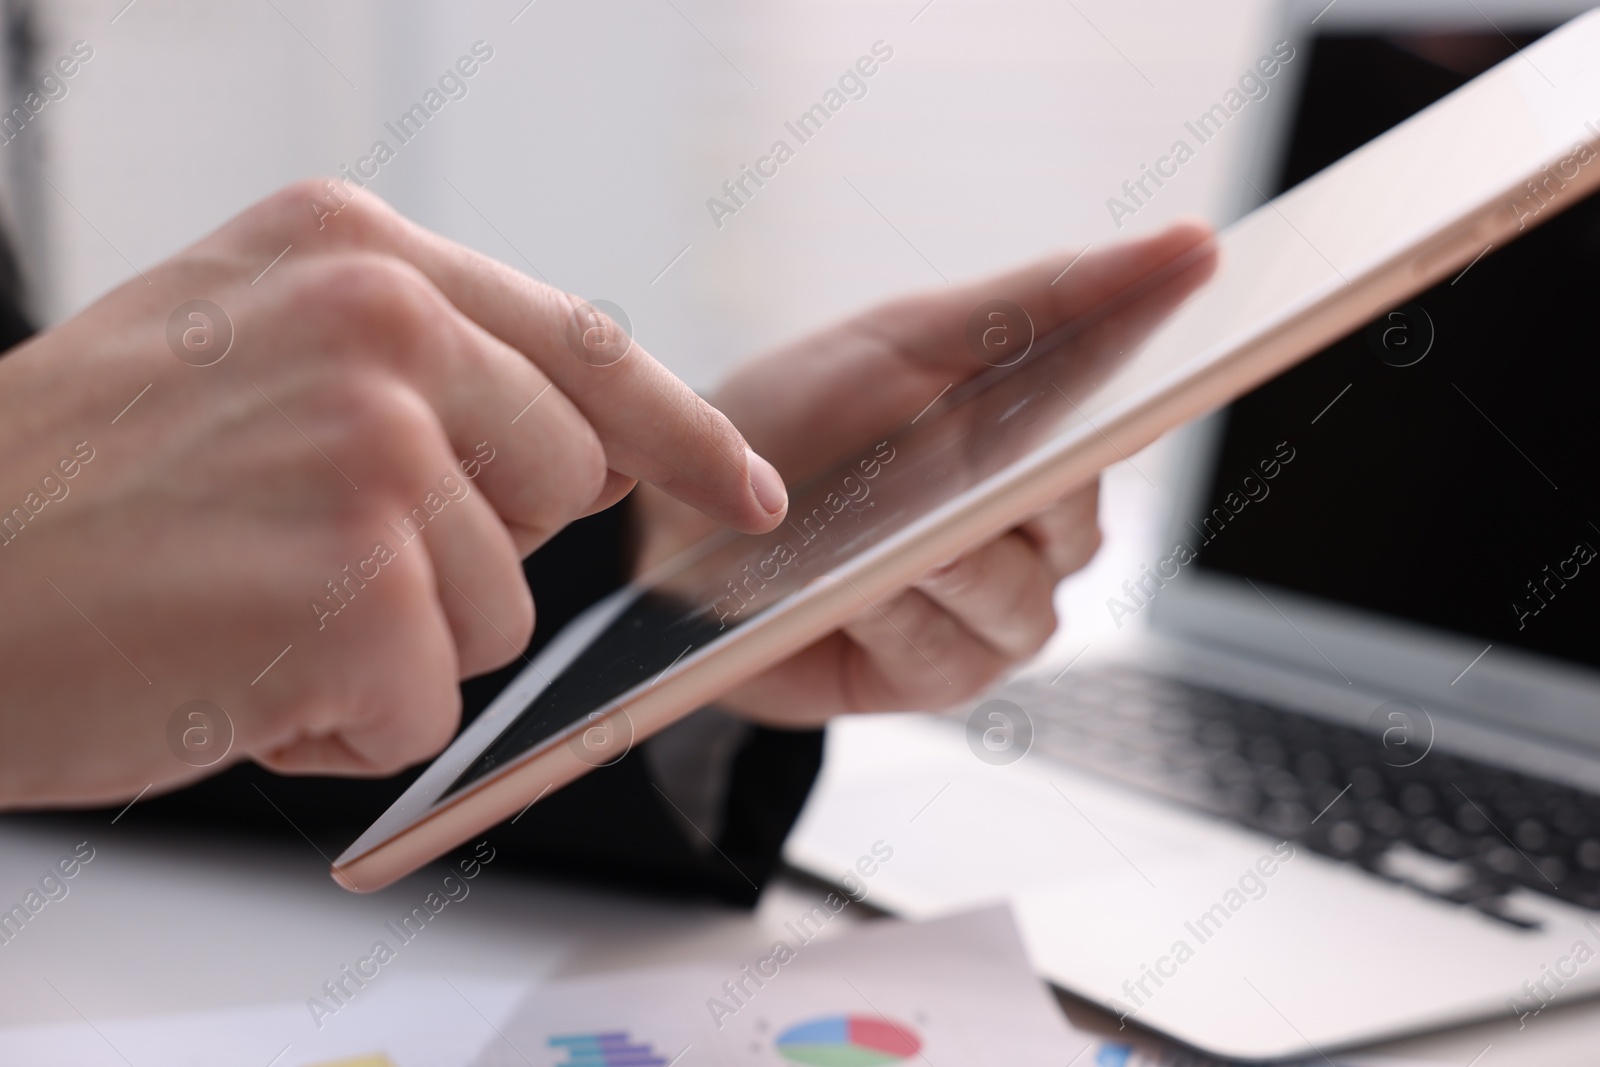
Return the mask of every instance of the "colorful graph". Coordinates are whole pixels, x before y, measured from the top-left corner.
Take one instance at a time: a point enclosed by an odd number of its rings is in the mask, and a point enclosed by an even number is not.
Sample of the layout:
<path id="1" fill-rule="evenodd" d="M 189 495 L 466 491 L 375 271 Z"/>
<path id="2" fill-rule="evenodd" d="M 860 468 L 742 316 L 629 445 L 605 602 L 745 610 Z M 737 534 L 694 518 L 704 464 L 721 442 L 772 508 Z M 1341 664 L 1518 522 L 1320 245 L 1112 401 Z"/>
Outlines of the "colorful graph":
<path id="1" fill-rule="evenodd" d="M 816 1019 L 791 1027 L 779 1035 L 776 1042 L 779 1053 L 790 1062 L 808 1067 L 873 1067 L 901 1062 L 919 1053 L 922 1046 L 920 1039 L 909 1026 L 880 1017 L 839 1015 Z"/>
<path id="2" fill-rule="evenodd" d="M 1111 1043 L 1107 1043 L 1100 1046 L 1094 1061 L 1095 1067 L 1128 1067 L 1133 1050 L 1131 1046 Z"/>
<path id="3" fill-rule="evenodd" d="M 553 1036 L 548 1041 L 550 1047 L 564 1049 L 568 1058 L 560 1067 L 668 1067 L 669 1060 L 657 1053 L 648 1043 L 635 1043 L 625 1030 L 605 1033 Z"/>

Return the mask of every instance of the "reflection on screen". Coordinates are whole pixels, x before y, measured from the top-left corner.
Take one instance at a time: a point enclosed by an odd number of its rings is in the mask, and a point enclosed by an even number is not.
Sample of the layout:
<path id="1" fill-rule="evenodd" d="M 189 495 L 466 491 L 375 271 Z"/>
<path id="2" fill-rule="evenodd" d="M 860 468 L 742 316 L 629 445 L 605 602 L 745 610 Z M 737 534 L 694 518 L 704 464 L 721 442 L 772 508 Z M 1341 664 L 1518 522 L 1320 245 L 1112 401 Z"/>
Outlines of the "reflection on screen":
<path id="1" fill-rule="evenodd" d="M 1205 515 L 1211 513 L 1276 443 L 1289 438 L 1297 458 L 1270 486 L 1270 496 L 1206 527 L 1199 566 L 1502 644 L 1600 667 L 1600 449 L 1595 412 L 1600 366 L 1593 357 L 1595 291 L 1600 282 L 1600 198 L 1592 198 L 1418 298 L 1403 311 L 1343 340 L 1235 404 L 1229 415 Z M 1338 36 L 1316 42 L 1283 183 L 1296 183 L 1511 52 L 1511 43 L 1491 34 L 1389 40 Z M 1307 422 L 1342 393 L 1313 426 Z"/>
<path id="2" fill-rule="evenodd" d="M 961 387 L 910 425 L 792 492 L 786 523 L 767 535 L 720 534 L 664 568 L 451 785 L 447 796 L 505 766 L 636 687 L 652 683 L 687 655 L 768 612 L 786 598 L 1023 457 L 1049 438 L 1086 426 L 1083 409 L 1165 316 L 1211 272 L 1211 252 L 1207 247 L 1038 343 L 1015 365 L 990 371 Z"/>
<path id="3" fill-rule="evenodd" d="M 1549 116 L 1562 113 L 1556 91 L 1511 66 L 1473 88 L 1475 105 L 1460 100 L 1420 117 L 1405 137 L 1381 139 L 1239 221 L 1209 249 L 1045 337 L 1018 364 L 974 378 L 906 427 L 792 493 L 787 525 L 766 536 L 719 535 L 649 578 L 643 593 L 527 707 L 453 785 L 453 793 L 558 736 L 630 691 L 651 685 L 686 657 L 769 614 L 776 606 L 867 553 L 894 546 L 894 538 L 996 475 L 1025 463 L 1045 462 L 1095 438 L 1122 413 L 1160 393 L 1176 394 L 1205 367 L 1284 326 L 1384 265 L 1405 259 L 1449 222 L 1490 202 L 1582 133 L 1556 128 Z M 1350 515 L 1367 523 L 1363 537 L 1397 536 L 1382 510 L 1395 504 L 1368 486 L 1350 486 Z M 1545 357 L 1509 340 L 1495 352 L 1504 365 Z M 1462 519 L 1457 519 L 1435 550 L 1455 568 Z M 1476 523 L 1498 507 L 1478 488 L 1459 509 L 1477 507 Z M 1570 405 L 1579 391 L 1547 379 L 1547 393 Z M 1379 427 L 1363 442 L 1381 454 L 1394 427 Z M 1225 567 L 1228 542 L 1207 548 L 1207 565 Z M 1493 393 L 1500 379 L 1455 381 Z M 1322 563 L 1286 560 L 1302 576 Z M 1511 483 L 1495 471 L 1489 483 L 1497 490 Z M 1252 557 L 1240 547 L 1232 565 L 1241 566 Z M 1409 586 L 1397 581 L 1393 596 L 1403 599 Z M 1287 473 L 1276 482 L 1287 497 Z M 1445 568 L 1429 580 L 1448 581 Z"/>

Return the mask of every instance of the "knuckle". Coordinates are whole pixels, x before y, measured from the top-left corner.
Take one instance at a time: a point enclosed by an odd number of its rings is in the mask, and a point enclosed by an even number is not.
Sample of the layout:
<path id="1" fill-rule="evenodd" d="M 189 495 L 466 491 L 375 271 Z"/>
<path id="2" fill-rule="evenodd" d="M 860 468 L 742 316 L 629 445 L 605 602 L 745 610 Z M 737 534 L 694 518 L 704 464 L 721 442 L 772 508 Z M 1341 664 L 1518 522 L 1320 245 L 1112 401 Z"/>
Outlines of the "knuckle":
<path id="1" fill-rule="evenodd" d="M 323 185 L 332 184 L 345 199 L 338 215 L 339 229 L 337 233 L 341 235 L 347 234 L 350 242 L 364 247 L 387 248 L 399 237 L 406 225 L 405 218 L 382 198 L 364 188 L 351 188 L 349 184 L 334 181 Z"/>
<path id="2" fill-rule="evenodd" d="M 375 654 L 369 665 L 378 671 L 395 662 L 394 652 L 419 640 L 416 634 L 402 634 L 393 620 L 416 620 L 437 611 L 438 595 L 433 571 L 424 550 L 410 548 L 391 533 L 384 541 L 392 548 L 388 559 L 357 593 L 353 601 L 375 638 L 370 650 Z M 434 679 L 440 672 L 436 665 L 446 658 L 433 643 L 431 636 L 428 652 L 413 664 L 419 678 Z"/>
<path id="3" fill-rule="evenodd" d="M 596 431 L 584 420 L 577 418 L 563 431 L 558 462 L 541 466 L 546 483 L 539 494 L 543 511 L 550 513 L 549 517 L 562 525 L 589 509 L 605 487 L 608 475 L 608 463 L 605 450 Z"/>
<path id="4" fill-rule="evenodd" d="M 431 409 L 419 395 L 396 380 L 380 374 L 345 373 L 333 374 L 327 386 L 327 407 L 338 416 L 334 428 L 341 438 L 369 444 L 375 439 L 398 443 L 414 441 L 433 430 L 435 422 Z"/>
<path id="5" fill-rule="evenodd" d="M 447 463 L 443 431 L 431 407 L 418 393 L 394 377 L 346 366 L 333 368 L 306 387 L 304 431 L 342 472 L 360 486 L 360 491 L 346 496 L 353 510 L 392 505 L 397 500 L 410 503 L 429 488 Z M 303 456 L 307 464 L 322 464 L 322 458 L 311 452 Z"/>
<path id="6" fill-rule="evenodd" d="M 342 178 L 325 176 L 297 180 L 270 195 L 250 210 L 264 224 L 280 231 L 300 235 L 317 234 L 354 245 L 377 246 L 398 233 L 403 223 L 402 217 L 377 195 Z"/>
<path id="7" fill-rule="evenodd" d="M 291 221 L 297 226 L 310 217 L 309 205 L 327 202 L 332 194 L 340 188 L 340 183 L 332 177 L 306 177 L 294 181 L 270 195 L 260 203 L 259 207 L 268 217 L 283 221 Z"/>
<path id="8" fill-rule="evenodd" d="M 392 358 L 409 356 L 439 345 L 448 319 L 443 299 L 418 270 L 392 257 L 367 253 L 348 253 L 329 257 L 298 275 L 296 303 L 333 341 L 353 353 Z"/>
<path id="9" fill-rule="evenodd" d="M 295 181 L 279 189 L 247 208 L 239 217 L 239 221 L 250 229 L 276 232 L 282 234 L 297 233 L 315 218 L 312 207 L 327 196 L 324 184 L 332 179 L 303 178 Z"/>

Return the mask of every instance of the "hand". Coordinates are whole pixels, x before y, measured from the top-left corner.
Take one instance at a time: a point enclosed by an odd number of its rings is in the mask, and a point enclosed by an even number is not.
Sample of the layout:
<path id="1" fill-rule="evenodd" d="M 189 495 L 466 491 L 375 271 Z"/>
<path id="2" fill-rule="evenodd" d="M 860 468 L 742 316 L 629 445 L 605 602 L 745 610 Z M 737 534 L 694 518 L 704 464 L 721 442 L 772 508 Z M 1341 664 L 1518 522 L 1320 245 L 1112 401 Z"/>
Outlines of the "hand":
<path id="1" fill-rule="evenodd" d="M 1057 257 L 988 281 L 893 302 L 738 369 L 713 399 L 794 485 L 857 453 L 866 454 L 884 433 L 911 420 L 944 388 L 989 368 L 966 347 L 966 322 L 973 309 L 989 299 L 1006 298 L 1027 310 L 1039 336 L 1096 307 L 1209 240 L 1208 229 L 1185 223 L 1154 237 L 1085 256 L 1062 276 L 1070 257 Z M 845 627 L 727 695 L 718 705 L 767 724 L 813 726 L 838 713 L 944 707 L 978 694 L 1009 668 L 1036 654 L 1057 626 L 1052 593 L 1059 580 L 1086 564 L 1099 546 L 1096 482 L 1082 486 L 991 542 L 928 574 L 905 591 L 862 612 Z M 711 532 L 712 523 L 643 486 L 635 503 L 643 538 L 642 571 Z M 1209 271 L 1211 259 L 1205 257 L 1174 286 L 1185 291 Z M 1106 330 L 1146 331 L 1153 319 L 1132 324 L 1110 323 Z"/>
<path id="2" fill-rule="evenodd" d="M 576 320 L 577 300 L 412 225 L 365 192 L 305 182 L 253 207 L 209 237 L 0 360 L 0 807 L 104 802 L 176 785 L 243 757 L 289 773 L 386 774 L 433 753 L 454 735 L 459 713 L 458 680 L 514 659 L 530 636 L 534 618 L 519 560 L 573 519 L 612 504 L 643 478 L 718 521 L 752 533 L 774 528 L 787 506 L 783 482 L 723 417 L 603 319 Z M 177 711 L 190 700 L 212 701 L 225 717 Z"/>

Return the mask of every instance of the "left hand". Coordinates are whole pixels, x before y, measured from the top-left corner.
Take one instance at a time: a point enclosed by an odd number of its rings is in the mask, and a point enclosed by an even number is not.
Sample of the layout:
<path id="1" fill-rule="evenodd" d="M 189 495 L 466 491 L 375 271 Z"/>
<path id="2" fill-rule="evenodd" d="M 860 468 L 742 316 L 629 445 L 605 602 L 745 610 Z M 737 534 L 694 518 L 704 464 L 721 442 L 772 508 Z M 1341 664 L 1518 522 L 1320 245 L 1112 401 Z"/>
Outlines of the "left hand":
<path id="1" fill-rule="evenodd" d="M 1070 258 L 1057 257 L 991 280 L 893 302 L 751 362 L 736 371 L 712 399 L 791 485 L 800 484 L 914 416 L 944 389 L 988 368 L 965 345 L 966 317 L 982 302 L 1003 297 L 1025 308 L 1040 336 L 1132 286 L 1209 238 L 1205 227 L 1189 224 L 1083 257 L 1064 278 L 1060 269 Z M 1057 627 L 1052 595 L 1058 581 L 1087 564 L 1099 546 L 1096 481 L 1074 490 L 996 539 L 933 571 L 902 592 L 863 611 L 842 628 L 724 696 L 717 705 L 769 726 L 812 727 L 839 713 L 944 708 L 981 692 L 1007 670 L 1037 653 Z M 714 531 L 711 521 L 650 486 L 641 485 L 634 502 L 641 532 L 641 572 Z"/>

